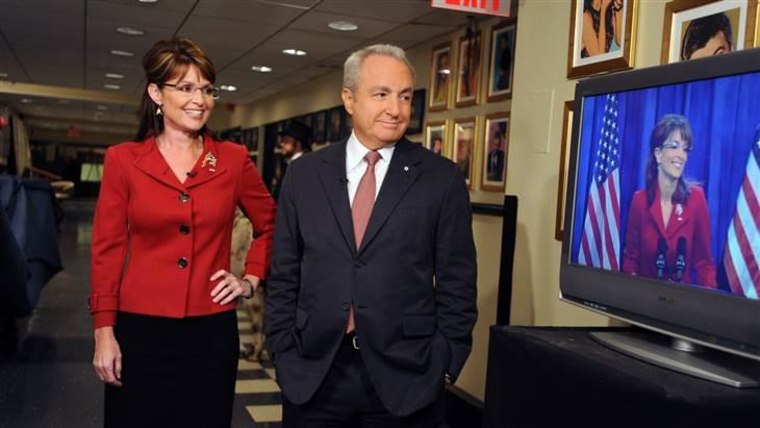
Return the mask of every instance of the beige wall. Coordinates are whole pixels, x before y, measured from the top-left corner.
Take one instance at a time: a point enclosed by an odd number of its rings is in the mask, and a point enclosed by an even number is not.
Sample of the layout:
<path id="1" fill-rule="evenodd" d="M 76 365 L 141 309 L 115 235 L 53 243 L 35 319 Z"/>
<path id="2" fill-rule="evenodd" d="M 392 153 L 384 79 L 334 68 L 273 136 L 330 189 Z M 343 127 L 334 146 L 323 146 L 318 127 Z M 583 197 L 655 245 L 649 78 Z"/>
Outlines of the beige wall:
<path id="1" fill-rule="evenodd" d="M 506 193 L 519 196 L 518 220 L 513 280 L 512 324 L 568 326 L 581 325 L 608 325 L 608 319 L 558 301 L 560 244 L 554 237 L 555 217 L 563 104 L 574 97 L 574 81 L 566 78 L 567 52 L 569 40 L 570 0 L 522 0 L 519 5 L 513 99 L 509 100 L 426 114 L 425 121 L 484 115 L 498 111 L 511 111 Z M 475 214 L 473 227 L 478 255 L 478 304 L 480 315 L 475 329 L 473 352 L 456 384 L 480 400 L 484 399 L 489 326 L 495 324 L 501 244 L 501 218 Z M 230 117 L 230 126 L 255 126 L 334 106 L 340 103 L 341 73 L 337 72 L 247 106 L 237 106 Z M 659 64 L 664 0 L 639 1 L 636 67 Z M 464 32 L 460 31 L 408 50 L 408 54 L 417 72 L 417 88 L 427 87 L 431 47 L 445 41 L 456 41 Z M 472 201 L 500 204 L 504 201 L 501 193 L 472 190 Z M 480 24 L 486 35 L 496 20 L 489 20 Z M 472 182 L 479 183 L 480 177 L 476 176 Z M 482 136 L 482 124 L 477 135 Z"/>

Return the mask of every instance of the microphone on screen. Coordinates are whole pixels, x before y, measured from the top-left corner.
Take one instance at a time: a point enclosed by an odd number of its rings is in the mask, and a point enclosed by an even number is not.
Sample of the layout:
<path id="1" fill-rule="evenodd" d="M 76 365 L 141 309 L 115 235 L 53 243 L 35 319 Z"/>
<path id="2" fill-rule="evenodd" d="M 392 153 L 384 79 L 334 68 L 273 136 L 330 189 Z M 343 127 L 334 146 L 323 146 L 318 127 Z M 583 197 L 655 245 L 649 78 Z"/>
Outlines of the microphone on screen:
<path id="1" fill-rule="evenodd" d="M 675 274 L 677 283 L 682 281 L 683 274 L 685 267 L 685 261 L 686 245 L 687 241 L 685 237 L 682 236 L 678 238 L 677 247 L 675 267 L 676 265 L 676 272 Z"/>
<path id="2" fill-rule="evenodd" d="M 668 249 L 666 240 L 662 236 L 658 240 L 657 254 L 656 258 L 655 263 L 657 274 L 657 279 L 662 279 L 665 269 L 665 257 Z"/>

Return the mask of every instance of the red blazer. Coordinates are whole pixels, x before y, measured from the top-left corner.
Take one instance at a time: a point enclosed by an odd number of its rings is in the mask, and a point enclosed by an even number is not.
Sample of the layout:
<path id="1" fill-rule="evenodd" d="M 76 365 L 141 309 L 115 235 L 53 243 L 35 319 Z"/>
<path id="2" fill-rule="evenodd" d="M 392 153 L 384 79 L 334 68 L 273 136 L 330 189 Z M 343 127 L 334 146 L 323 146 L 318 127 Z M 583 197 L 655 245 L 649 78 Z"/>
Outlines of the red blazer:
<path id="1" fill-rule="evenodd" d="M 678 241 L 680 237 L 686 238 L 685 265 L 683 272 L 682 282 L 716 288 L 716 269 L 711 255 L 709 214 L 706 200 L 702 188 L 692 185 L 690 197 L 685 203 L 673 207 L 667 229 L 664 225 L 660 204 L 656 202 L 647 207 L 646 190 L 639 190 L 634 194 L 629 212 L 623 261 L 623 272 L 649 277 L 657 278 L 656 262 L 659 237 L 665 238 L 667 245 L 665 264 L 667 268 L 664 278 L 676 280 L 674 274 L 676 263 Z M 659 189 L 656 190 L 655 201 L 660 199 Z M 697 275 L 692 279 L 692 270 Z"/>
<path id="2" fill-rule="evenodd" d="M 95 328 L 115 324 L 117 311 L 176 318 L 212 314 L 236 308 L 236 301 L 224 306 L 213 302 L 209 292 L 217 284 L 208 279 L 216 270 L 230 268 L 231 234 L 235 209 L 239 206 L 253 224 L 254 241 L 246 259 L 245 272 L 264 279 L 268 272 L 273 232 L 275 205 L 244 147 L 233 143 L 212 141 L 207 135 L 204 139 L 204 150 L 193 170 L 196 174 L 181 184 L 160 153 L 153 137 L 141 142 L 129 142 L 110 147 L 106 152 L 101 186 L 95 212 L 92 236 L 92 292 L 89 299 L 90 311 L 94 314 Z"/>

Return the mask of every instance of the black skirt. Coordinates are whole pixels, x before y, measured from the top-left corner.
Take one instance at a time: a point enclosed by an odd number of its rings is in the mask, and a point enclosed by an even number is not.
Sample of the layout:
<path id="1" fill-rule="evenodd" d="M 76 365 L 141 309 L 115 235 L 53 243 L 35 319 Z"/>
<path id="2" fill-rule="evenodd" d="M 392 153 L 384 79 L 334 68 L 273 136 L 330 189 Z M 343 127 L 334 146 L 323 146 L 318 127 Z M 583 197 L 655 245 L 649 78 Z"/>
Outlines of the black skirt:
<path id="1" fill-rule="evenodd" d="M 239 340 L 235 310 L 213 315 L 178 319 L 119 313 L 114 331 L 122 352 L 122 387 L 105 386 L 105 427 L 141 427 L 230 428 L 239 351 Z"/>

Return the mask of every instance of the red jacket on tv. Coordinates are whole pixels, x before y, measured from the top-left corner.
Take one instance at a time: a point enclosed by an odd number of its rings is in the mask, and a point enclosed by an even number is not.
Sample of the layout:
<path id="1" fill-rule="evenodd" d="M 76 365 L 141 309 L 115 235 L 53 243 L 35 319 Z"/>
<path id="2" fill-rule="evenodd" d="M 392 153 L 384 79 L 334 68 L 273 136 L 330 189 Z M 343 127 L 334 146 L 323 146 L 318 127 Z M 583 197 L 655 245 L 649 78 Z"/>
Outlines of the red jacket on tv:
<path id="1" fill-rule="evenodd" d="M 712 288 L 716 287 L 716 270 L 711 254 L 709 212 L 703 190 L 699 187 L 691 186 L 689 199 L 684 203 L 674 205 L 667 228 L 665 228 L 659 202 L 660 196 L 659 189 L 656 190 L 655 201 L 651 206 L 647 206 L 646 191 L 641 189 L 634 194 L 630 208 L 627 222 L 626 241 L 623 258 L 623 271 L 629 273 L 646 277 L 657 278 L 657 270 L 658 242 L 660 237 L 664 238 L 667 245 L 665 256 L 665 269 L 663 279 L 675 280 L 676 262 L 679 238 L 685 238 L 684 264 L 682 282 L 696 284 Z M 692 278 L 692 270 L 697 275 Z"/>
<path id="2" fill-rule="evenodd" d="M 235 209 L 239 206 L 252 222 L 254 241 L 246 257 L 245 272 L 263 279 L 268 273 L 274 221 L 274 203 L 250 158 L 245 147 L 234 143 L 214 141 L 206 135 L 202 154 L 184 184 L 178 180 L 160 153 L 153 137 L 141 142 L 127 142 L 109 148 L 106 152 L 100 192 L 95 212 L 92 236 L 92 293 L 89 299 L 90 309 L 94 316 L 95 328 L 114 325 L 117 311 L 176 318 L 211 314 L 234 309 L 237 302 L 223 305 L 212 302 L 210 292 L 217 282 L 208 280 L 216 270 L 230 268 L 231 234 Z"/>

